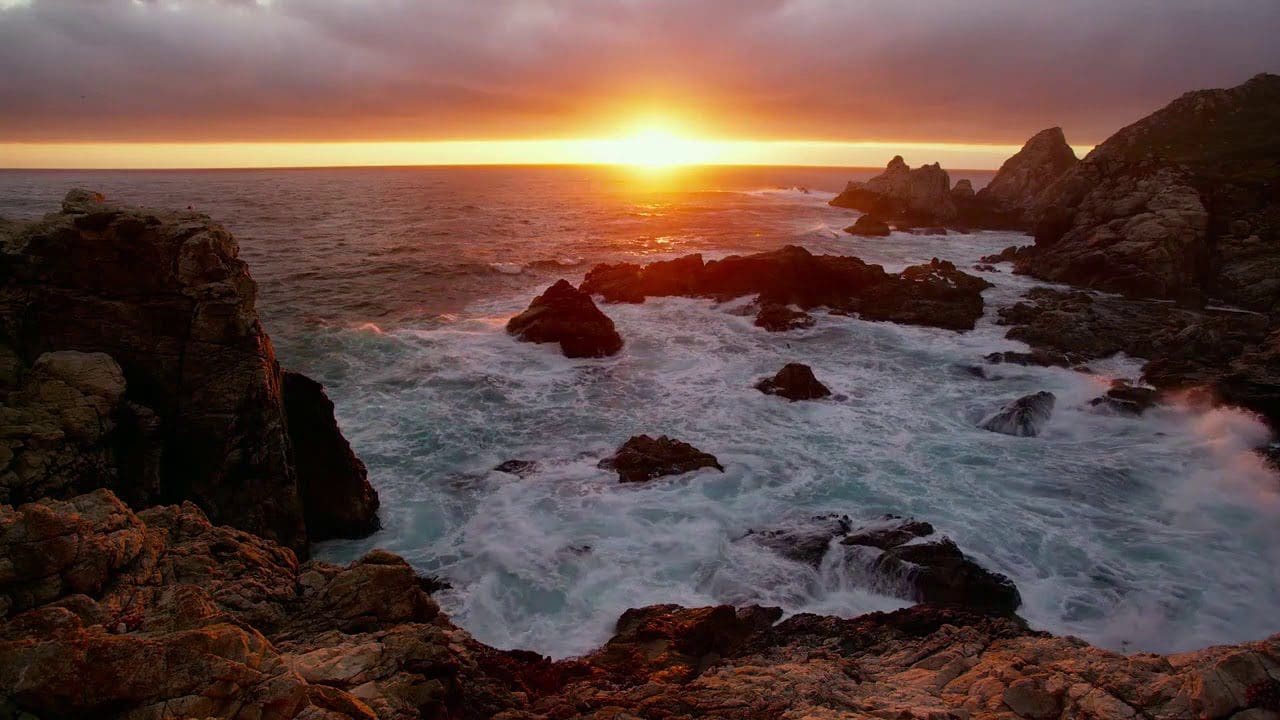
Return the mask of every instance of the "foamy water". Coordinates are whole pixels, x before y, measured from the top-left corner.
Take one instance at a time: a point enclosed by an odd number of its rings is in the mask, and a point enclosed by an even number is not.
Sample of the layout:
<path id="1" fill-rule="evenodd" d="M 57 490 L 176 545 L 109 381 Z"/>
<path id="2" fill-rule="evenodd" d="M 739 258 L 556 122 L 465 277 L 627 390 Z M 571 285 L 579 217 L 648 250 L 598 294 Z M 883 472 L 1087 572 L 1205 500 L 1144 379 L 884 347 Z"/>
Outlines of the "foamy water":
<path id="1" fill-rule="evenodd" d="M 1115 377 L 1137 378 L 1140 362 L 1120 357 L 1093 364 L 1095 376 L 1054 368 L 987 366 L 987 380 L 965 370 L 993 351 L 1026 349 L 993 323 L 996 308 L 1013 303 L 1034 282 L 1006 273 L 988 273 L 987 316 L 968 334 L 818 314 L 813 329 L 775 335 L 755 328 L 744 304 L 676 298 L 605 307 L 627 344 L 614 359 L 567 360 L 553 346 L 516 343 L 502 331 L 505 321 L 559 275 L 576 282 L 595 261 L 643 256 L 657 259 L 696 249 L 711 256 L 799 243 L 817 252 L 854 254 L 893 270 L 937 256 L 965 266 L 1022 238 L 1007 233 L 855 239 L 839 232 L 853 214 L 824 206 L 830 187 L 806 193 L 780 182 L 779 187 L 539 212 L 540 225 L 563 223 L 555 239 L 510 251 L 457 258 L 419 256 L 426 241 L 347 231 L 348 254 L 410 257 L 425 275 L 429 263 L 477 269 L 403 288 L 411 269 L 398 268 L 380 296 L 376 278 L 348 276 L 346 295 L 310 307 L 307 280 L 257 232 L 240 238 L 263 286 L 264 310 L 284 361 L 325 381 L 348 435 L 382 496 L 384 530 L 369 539 L 322 544 L 316 554 L 338 561 L 384 546 L 455 585 L 438 597 L 454 619 L 484 642 L 569 657 L 601 644 L 624 609 L 650 603 L 768 603 L 788 610 L 850 615 L 901 606 L 903 601 L 873 593 L 833 562 L 814 572 L 740 539 L 749 529 L 831 511 L 865 520 L 888 512 L 928 520 L 986 567 L 1010 575 L 1025 598 L 1021 614 L 1037 627 L 1118 649 L 1172 651 L 1261 637 L 1280 630 L 1280 483 L 1249 450 L 1267 438 L 1262 423 L 1240 411 L 1164 407 L 1137 419 L 1101 414 L 1087 404 Z M 727 469 L 625 486 L 595 464 L 633 434 L 669 434 L 715 454 Z M 1054 415 L 1039 438 L 1012 438 L 976 428 L 981 418 L 1009 400 L 1041 389 L 1058 395 Z M 791 361 L 805 362 L 843 401 L 792 403 L 756 392 L 752 383 Z M 523 480 L 490 469 L 508 459 L 536 460 L 541 468 Z M 275 228 L 265 210 L 253 228 Z"/>

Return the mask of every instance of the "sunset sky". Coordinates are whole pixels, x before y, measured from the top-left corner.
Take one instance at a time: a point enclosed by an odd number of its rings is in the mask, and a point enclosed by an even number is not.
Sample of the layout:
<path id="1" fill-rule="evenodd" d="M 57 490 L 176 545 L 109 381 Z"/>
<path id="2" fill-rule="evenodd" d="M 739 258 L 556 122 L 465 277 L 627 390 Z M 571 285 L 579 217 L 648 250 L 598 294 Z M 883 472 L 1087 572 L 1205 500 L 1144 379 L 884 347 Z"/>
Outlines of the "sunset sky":
<path id="1" fill-rule="evenodd" d="M 952 167 L 994 167 L 1033 132 L 1058 124 L 1082 151 L 1187 90 L 1238 84 L 1258 72 L 1280 70 L 1280 3 L 1273 0 L 895 0 L 473 0 L 0 0 L 0 167 L 172 167 L 523 162 L 622 162 L 650 151 L 690 161 L 879 166 L 897 151 L 913 164 L 938 160 Z"/>

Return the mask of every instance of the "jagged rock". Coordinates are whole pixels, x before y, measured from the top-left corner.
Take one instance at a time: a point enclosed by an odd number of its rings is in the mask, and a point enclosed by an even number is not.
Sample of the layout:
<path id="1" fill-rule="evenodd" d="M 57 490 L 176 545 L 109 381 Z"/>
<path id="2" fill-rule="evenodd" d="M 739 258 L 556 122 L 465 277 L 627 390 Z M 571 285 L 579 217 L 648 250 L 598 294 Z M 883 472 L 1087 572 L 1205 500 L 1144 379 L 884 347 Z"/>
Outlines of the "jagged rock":
<path id="1" fill-rule="evenodd" d="M 1124 380 L 1114 380 L 1107 392 L 1103 395 L 1090 401 L 1091 406 L 1108 409 L 1113 412 L 1124 415 L 1139 416 L 1159 402 L 1159 391 L 1153 388 L 1149 388 L 1133 386 Z"/>
<path id="2" fill-rule="evenodd" d="M 32 223 L 6 226 L 0 240 L 0 347 L 8 377 L 41 375 L 34 366 L 46 352 L 106 353 L 123 372 L 125 392 L 112 413 L 75 423 L 87 433 L 96 423 L 106 451 L 97 453 L 61 428 L 62 439 L 42 430 L 50 425 L 37 420 L 8 426 L 3 442 L 22 444 L 26 465 L 13 471 L 26 477 L 24 490 L 9 500 L 33 499 L 41 493 L 62 498 L 97 485 L 113 488 L 137 508 L 162 501 L 193 500 L 219 521 L 262 533 L 305 553 L 309 544 L 283 405 L 281 372 L 255 311 L 256 289 L 231 235 L 203 214 L 122 207 L 108 203 L 100 194 L 73 189 L 64 200 L 62 211 Z M 114 385 L 114 375 L 93 370 L 81 389 L 64 383 L 60 401 L 39 389 L 5 406 L 40 415 L 37 405 L 94 397 L 105 377 Z M 94 466 L 72 470 L 79 482 L 63 483 L 69 466 L 56 458 L 35 471 L 32 448 L 39 445 L 45 458 L 74 455 Z M 349 499 L 330 494 L 325 503 L 342 504 Z M 112 403 L 91 403 L 94 413 Z"/>
<path id="3" fill-rule="evenodd" d="M 857 219 L 853 225 L 845 228 L 845 232 L 850 234 L 869 237 L 882 236 L 887 236 L 891 234 L 891 230 L 888 224 L 876 217 L 870 214 L 864 214 Z"/>
<path id="4" fill-rule="evenodd" d="M 994 432 L 1023 437 L 1037 437 L 1052 415 L 1056 398 L 1051 392 L 1041 391 L 1033 394 L 1024 396 L 1006 405 L 998 412 L 981 423 L 981 428 Z"/>
<path id="5" fill-rule="evenodd" d="M 840 543 L 844 545 L 858 545 L 878 548 L 884 550 L 901 545 L 915 539 L 932 535 L 935 531 L 930 523 L 893 515 L 885 515 L 877 522 L 863 526 L 845 536 Z"/>
<path id="6" fill-rule="evenodd" d="M 756 316 L 754 324 L 770 332 L 780 332 L 811 327 L 815 324 L 814 318 L 806 312 L 794 309 L 789 306 L 776 303 L 763 303 Z"/>
<path id="7" fill-rule="evenodd" d="M 327 397 L 321 384 L 299 373 L 285 372 L 283 376 L 283 398 L 307 530 L 311 540 L 365 537 L 381 527 L 378 517 L 379 498 L 367 479 L 367 467 L 354 453 L 335 421 L 333 404 Z"/>
<path id="8" fill-rule="evenodd" d="M 623 342 L 610 319 L 597 308 L 587 293 L 577 290 L 565 280 L 559 280 L 531 302 L 530 307 L 507 323 L 507 332 L 526 342 L 542 343 L 553 342 L 559 344 L 564 355 L 571 358 L 603 357 L 614 355 L 622 348 Z"/>
<path id="9" fill-rule="evenodd" d="M 993 352 L 985 356 L 986 362 L 993 364 L 1014 364 L 1024 366 L 1057 367 L 1067 368 L 1076 364 L 1067 354 L 1046 350 L 1034 349 L 1027 353 L 1012 351 Z"/>
<path id="10" fill-rule="evenodd" d="M 791 522 L 785 522 L 763 529 L 748 531 L 746 536 L 786 558 L 815 568 L 819 567 L 832 541 L 848 534 L 853 526 L 848 515 L 826 514 Z"/>
<path id="11" fill-rule="evenodd" d="M 951 193 L 953 201 L 961 202 L 972 199 L 975 195 L 975 191 L 969 179 L 962 179 L 957 181 L 955 185 L 951 188 Z"/>
<path id="12" fill-rule="evenodd" d="M 664 436 L 655 439 L 645 434 L 631 438 L 618 449 L 614 456 L 600 461 L 599 467 L 616 471 L 621 482 L 642 482 L 659 477 L 686 473 L 703 468 L 713 468 L 723 473 L 724 469 L 713 455 L 701 451 L 689 444 Z"/>
<path id="13" fill-rule="evenodd" d="M 1021 253 L 1032 250 L 1030 246 L 1008 246 L 999 253 L 981 257 L 980 262 L 985 263 L 995 264 L 1006 262 L 1015 262 Z"/>
<path id="14" fill-rule="evenodd" d="M 1280 210 L 1275 189 L 1280 181 L 1280 141 L 1270 128 L 1280 125 L 1280 75 L 1260 75 L 1235 88 L 1189 92 L 1162 109 L 1116 133 L 1040 195 L 1031 211 L 1037 223 L 1035 251 L 1018 260 L 1019 270 L 1038 277 L 1137 296 L 1173 299 L 1195 306 L 1210 298 L 1269 313 L 1280 301 Z"/>
<path id="15" fill-rule="evenodd" d="M 762 305 L 796 305 L 803 309 L 825 306 L 842 312 L 859 314 L 862 318 L 963 330 L 971 329 L 984 310 L 981 292 L 992 284 L 958 270 L 952 263 L 935 259 L 929 264 L 913 266 L 895 275 L 850 256 L 814 255 L 802 247 L 788 245 L 778 250 L 743 256 L 731 256 L 704 264 L 700 256 L 695 255 L 642 267 L 631 265 L 599 265 L 589 272 L 582 285 L 584 292 L 638 301 L 646 296 L 672 294 L 723 300 L 758 294 Z"/>
<path id="16" fill-rule="evenodd" d="M 914 170 L 910 169 L 900 156 L 894 156 L 883 173 L 865 182 L 849 182 L 845 189 L 828 204 L 853 209 L 892 221 L 909 221 L 914 223 L 931 224 L 945 223 L 956 218 L 957 212 L 952 198 L 949 175 L 938 164 L 924 165 Z"/>
<path id="17" fill-rule="evenodd" d="M 817 380 L 809 366 L 799 363 L 789 363 L 772 377 L 761 380 L 754 386 L 762 392 L 783 397 L 793 401 L 818 399 L 829 396 L 831 392 L 827 387 Z"/>
<path id="18" fill-rule="evenodd" d="M 1076 166 L 1079 161 L 1073 150 L 1067 143 L 1062 128 L 1055 127 L 1041 131 L 1028 140 L 1019 152 L 1007 159 L 993 178 L 977 195 L 977 200 L 989 203 L 999 210 L 1025 211 L 1033 206 L 1039 196 L 1057 180 Z"/>

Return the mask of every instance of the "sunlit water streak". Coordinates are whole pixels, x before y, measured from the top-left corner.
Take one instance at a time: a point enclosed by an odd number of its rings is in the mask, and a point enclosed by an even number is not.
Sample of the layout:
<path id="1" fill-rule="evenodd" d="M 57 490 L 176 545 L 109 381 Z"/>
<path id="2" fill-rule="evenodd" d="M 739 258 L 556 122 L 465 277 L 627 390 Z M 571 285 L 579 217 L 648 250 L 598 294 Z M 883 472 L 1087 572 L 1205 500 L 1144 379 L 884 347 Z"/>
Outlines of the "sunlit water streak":
<path id="1" fill-rule="evenodd" d="M 344 561 L 378 545 L 401 553 L 424 572 L 442 574 L 456 586 L 439 597 L 455 619 L 485 642 L 567 656 L 598 646 L 622 609 L 647 603 L 766 602 L 788 609 L 852 615 L 902 604 L 866 591 L 834 566 L 814 573 L 738 539 L 749 529 L 787 517 L 834 511 L 865 519 L 889 512 L 927 519 L 985 565 L 1010 575 L 1021 589 L 1031 624 L 1120 649 L 1175 650 L 1256 638 L 1280 629 L 1280 505 L 1276 480 L 1248 450 L 1266 436 L 1263 426 L 1242 412 L 1168 407 L 1135 419 L 1098 414 L 1087 405 L 1113 377 L 1136 377 L 1140 362 L 1120 357 L 1094 364 L 1097 376 L 1050 368 L 988 367 L 988 380 L 963 370 L 994 350 L 1024 349 L 994 324 L 995 312 L 1035 284 L 1027 278 L 988 272 L 987 317 L 968 334 L 818 314 L 816 327 L 787 335 L 762 332 L 738 304 L 676 298 L 605 307 L 628 344 L 616 359 L 570 361 L 552 347 L 515 343 L 503 333 L 503 323 L 557 276 L 577 280 L 596 261 L 755 251 L 798 242 L 817 252 L 854 254 L 894 270 L 938 255 L 963 267 L 1022 238 L 1004 233 L 857 240 L 839 232 L 853 214 L 824 205 L 850 172 L 760 168 L 691 179 L 682 193 L 633 185 L 599 169 L 321 171 L 257 173 L 0 174 L 0 215 L 33 216 L 69 185 L 86 184 L 135 203 L 195 205 L 227 221 L 262 287 L 262 310 L 284 363 L 315 375 L 327 385 L 348 436 L 368 465 L 382 498 L 385 529 L 367 540 L 322 544 L 319 556 Z M 668 433 L 716 454 L 727 469 L 626 487 L 595 464 L 628 436 Z M 1058 395 L 1057 410 L 1040 438 L 1013 438 L 978 430 L 975 422 L 1005 401 L 1039 389 Z M 790 361 L 803 361 L 844 400 L 792 404 L 754 391 L 752 383 Z M 538 460 L 542 470 L 522 481 L 489 469 L 509 458 Z"/>

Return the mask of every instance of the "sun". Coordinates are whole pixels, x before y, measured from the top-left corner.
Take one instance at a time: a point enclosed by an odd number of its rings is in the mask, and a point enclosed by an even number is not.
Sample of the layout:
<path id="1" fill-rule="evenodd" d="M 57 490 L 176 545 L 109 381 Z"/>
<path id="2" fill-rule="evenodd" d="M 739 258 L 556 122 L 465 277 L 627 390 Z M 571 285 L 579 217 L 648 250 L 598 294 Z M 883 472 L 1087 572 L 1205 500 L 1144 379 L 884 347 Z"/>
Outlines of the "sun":
<path id="1" fill-rule="evenodd" d="M 707 143 L 682 136 L 664 127 L 651 126 L 641 128 L 630 134 L 608 142 L 604 154 L 606 161 L 614 164 L 653 169 L 706 163 L 712 160 L 711 148 Z"/>

